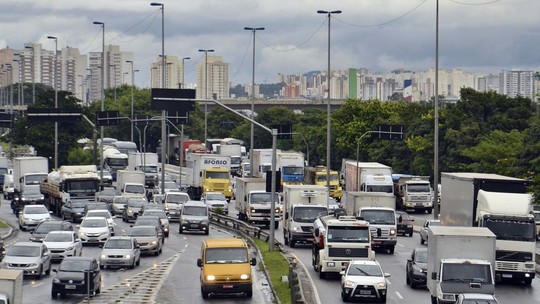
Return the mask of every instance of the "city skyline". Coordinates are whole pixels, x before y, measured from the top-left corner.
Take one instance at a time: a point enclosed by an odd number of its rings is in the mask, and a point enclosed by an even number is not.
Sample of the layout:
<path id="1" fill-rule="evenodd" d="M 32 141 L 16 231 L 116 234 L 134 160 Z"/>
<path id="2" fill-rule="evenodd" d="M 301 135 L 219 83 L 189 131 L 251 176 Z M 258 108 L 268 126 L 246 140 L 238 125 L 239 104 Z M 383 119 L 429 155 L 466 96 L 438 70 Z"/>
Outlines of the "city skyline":
<path id="1" fill-rule="evenodd" d="M 328 1 L 297 1 L 293 3 L 282 1 L 163 1 L 165 8 L 165 55 L 192 58 L 186 62 L 185 83 L 196 83 L 196 68 L 205 58 L 196 50 L 210 47 L 229 64 L 231 85 L 250 83 L 252 35 L 242 29 L 246 26 L 264 26 L 266 30 L 257 32 L 255 83 L 276 83 L 278 74 L 302 74 L 310 71 L 325 70 L 327 42 L 326 31 L 327 19 L 315 12 L 320 9 L 341 9 L 343 13 L 332 18 L 332 70 L 364 67 L 373 71 L 386 72 L 398 69 L 418 71 L 434 68 L 435 28 L 435 1 L 418 0 L 382 2 L 373 0 L 332 2 Z M 23 49 L 25 43 L 41 43 L 44 49 L 54 49 L 53 42 L 46 38 L 49 34 L 58 37 L 58 48 L 73 47 L 84 53 L 101 51 L 100 27 L 93 26 L 92 21 L 105 22 L 105 43 L 119 45 L 122 50 L 134 53 L 134 66 L 141 71 L 136 78 L 136 86 L 150 87 L 150 65 L 161 52 L 160 12 L 147 1 L 108 1 L 76 2 L 60 0 L 48 1 L 27 0 L 23 1 L 5 1 L 0 24 L 4 30 L 0 43 L 0 48 Z M 472 72 L 497 72 L 515 69 L 538 70 L 539 61 L 535 51 L 539 45 L 535 38 L 536 16 L 540 3 L 533 0 L 497 1 L 473 0 L 460 1 L 440 0 L 440 69 L 462 69 Z"/>

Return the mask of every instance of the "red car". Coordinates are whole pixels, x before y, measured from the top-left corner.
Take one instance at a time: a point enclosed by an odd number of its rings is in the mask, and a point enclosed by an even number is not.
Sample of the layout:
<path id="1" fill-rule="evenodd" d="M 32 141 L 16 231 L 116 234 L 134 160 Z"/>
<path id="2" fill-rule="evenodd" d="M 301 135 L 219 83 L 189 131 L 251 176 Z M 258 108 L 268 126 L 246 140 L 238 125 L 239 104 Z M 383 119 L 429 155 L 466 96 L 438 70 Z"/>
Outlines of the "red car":
<path id="1" fill-rule="evenodd" d="M 408 213 L 400 211 L 396 211 L 397 233 L 399 235 L 407 235 L 410 237 L 414 236 L 413 235 L 413 227 L 414 217 L 410 216 Z"/>

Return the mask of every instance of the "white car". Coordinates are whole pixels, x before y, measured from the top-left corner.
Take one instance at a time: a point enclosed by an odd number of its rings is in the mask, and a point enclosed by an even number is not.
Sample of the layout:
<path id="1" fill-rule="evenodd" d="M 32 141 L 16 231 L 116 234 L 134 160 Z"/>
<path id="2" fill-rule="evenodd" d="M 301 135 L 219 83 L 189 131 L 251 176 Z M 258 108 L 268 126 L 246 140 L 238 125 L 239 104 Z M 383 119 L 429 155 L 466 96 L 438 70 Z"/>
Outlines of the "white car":
<path id="1" fill-rule="evenodd" d="M 94 209 L 96 210 L 90 210 L 86 213 L 85 217 L 102 217 L 106 218 L 108 225 L 109 223 L 109 228 L 111 232 L 111 236 L 114 236 L 114 223 L 113 219 L 117 217 L 116 216 L 111 214 L 108 210 Z"/>
<path id="2" fill-rule="evenodd" d="M 107 221 L 104 217 L 84 217 L 80 225 L 76 225 L 79 229 L 78 234 L 83 244 L 103 244 L 111 237 L 109 225 Z"/>
<path id="3" fill-rule="evenodd" d="M 19 227 L 21 231 L 28 229 L 34 229 L 39 224 L 45 221 L 49 221 L 51 218 L 49 210 L 43 205 L 25 205 L 23 209 L 19 214 Z"/>
<path id="4" fill-rule="evenodd" d="M 341 272 L 341 298 L 346 302 L 352 299 L 360 299 L 367 300 L 371 302 L 375 301 L 377 302 L 386 303 L 387 293 L 387 287 L 386 278 L 391 275 L 383 272 L 378 262 L 373 260 L 352 260 L 349 264 L 346 270 Z"/>
<path id="5" fill-rule="evenodd" d="M 431 225 L 436 226 L 440 225 L 440 220 L 427 220 L 423 225 L 419 232 L 420 238 L 420 243 L 423 244 L 427 242 L 428 240 L 428 229 L 430 226 Z"/>
<path id="6" fill-rule="evenodd" d="M 456 304 L 497 304 L 499 303 L 495 297 L 494 295 L 486 294 L 467 293 L 465 294 L 459 294 L 458 297 Z"/>
<path id="7" fill-rule="evenodd" d="M 223 193 L 219 192 L 206 192 L 201 195 L 201 201 L 205 202 L 211 212 L 215 212 L 219 209 L 221 209 L 223 213 L 224 214 L 228 214 L 228 203 L 226 198 Z"/>
<path id="8" fill-rule="evenodd" d="M 73 231 L 50 231 L 43 240 L 43 244 L 45 244 L 50 251 L 52 260 L 63 260 L 63 258 L 70 256 L 80 256 L 82 253 L 82 244 L 77 234 Z"/>

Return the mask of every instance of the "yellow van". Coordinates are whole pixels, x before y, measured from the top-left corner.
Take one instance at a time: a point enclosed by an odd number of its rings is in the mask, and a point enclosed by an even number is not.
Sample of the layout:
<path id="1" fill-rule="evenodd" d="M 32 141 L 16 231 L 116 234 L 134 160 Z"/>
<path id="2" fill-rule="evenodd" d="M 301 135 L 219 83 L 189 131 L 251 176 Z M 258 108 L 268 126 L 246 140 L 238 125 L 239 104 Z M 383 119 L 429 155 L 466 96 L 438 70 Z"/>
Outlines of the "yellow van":
<path id="1" fill-rule="evenodd" d="M 252 285 L 253 281 L 251 267 L 256 265 L 256 258 L 250 258 L 249 248 L 247 244 L 243 239 L 233 238 L 212 238 L 203 240 L 201 251 L 201 257 L 197 261 L 197 266 L 201 268 L 200 278 L 202 298 L 207 299 L 210 294 L 228 294 L 245 293 L 248 298 L 252 298 Z"/>

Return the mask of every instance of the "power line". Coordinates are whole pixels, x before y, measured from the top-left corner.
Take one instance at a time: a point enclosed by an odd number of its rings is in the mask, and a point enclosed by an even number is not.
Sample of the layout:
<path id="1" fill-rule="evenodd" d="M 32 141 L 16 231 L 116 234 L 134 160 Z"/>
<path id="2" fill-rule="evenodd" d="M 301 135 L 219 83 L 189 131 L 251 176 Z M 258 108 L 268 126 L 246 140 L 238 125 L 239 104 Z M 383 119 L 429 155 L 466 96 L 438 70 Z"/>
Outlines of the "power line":
<path id="1" fill-rule="evenodd" d="M 260 38 L 258 36 L 257 38 L 259 41 L 274 51 L 279 52 L 288 52 L 293 51 L 299 48 L 305 44 L 313 38 L 327 22 L 326 19 L 321 23 L 321 24 L 308 38 L 298 45 L 288 49 L 281 50 L 274 47 L 270 45 Z"/>
<path id="2" fill-rule="evenodd" d="M 241 68 L 243 65 L 245 59 L 247 55 L 248 49 L 250 45 L 251 40 L 251 36 L 246 45 L 245 51 L 242 57 L 242 59 L 238 68 L 234 75 L 231 77 L 230 81 L 234 80 L 235 77 L 238 76 L 239 73 Z"/>
<path id="3" fill-rule="evenodd" d="M 150 27 L 151 27 L 158 16 L 159 16 L 160 12 L 161 11 L 157 10 L 156 11 L 150 14 L 132 26 L 127 29 L 123 32 L 111 38 L 109 41 L 111 41 L 115 40 L 121 42 L 131 42 L 136 40 L 140 38 L 143 34 L 147 32 Z M 131 30 L 142 23 L 149 18 L 153 16 L 152 19 L 145 29 L 132 39 L 128 40 L 121 40 L 117 37 L 124 36 Z"/>
<path id="4" fill-rule="evenodd" d="M 410 10 L 395 18 L 381 23 L 369 25 L 359 25 L 346 22 L 336 17 L 333 18 L 344 24 L 349 25 L 354 27 L 365 28 L 379 27 L 381 26 L 390 24 L 395 22 L 401 19 L 410 14 L 416 10 L 421 6 L 427 2 L 429 0 L 424 0 L 416 6 Z M 501 0 L 497 0 L 495 1 L 499 1 Z"/>
<path id="5" fill-rule="evenodd" d="M 476 6 L 489 5 L 498 2 L 502 1 L 500 0 L 493 0 L 488 2 L 478 3 L 472 3 L 462 2 L 454 0 L 447 0 L 449 1 L 458 4 L 463 5 Z"/>

